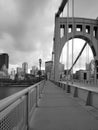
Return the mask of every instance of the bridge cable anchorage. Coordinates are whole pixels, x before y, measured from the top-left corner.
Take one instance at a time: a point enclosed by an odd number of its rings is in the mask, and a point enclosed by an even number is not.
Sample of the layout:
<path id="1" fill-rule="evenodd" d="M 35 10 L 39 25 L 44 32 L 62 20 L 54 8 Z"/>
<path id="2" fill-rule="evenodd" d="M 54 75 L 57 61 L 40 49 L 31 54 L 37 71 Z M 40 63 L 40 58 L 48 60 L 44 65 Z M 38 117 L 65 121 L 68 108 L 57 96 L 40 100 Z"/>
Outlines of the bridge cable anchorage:
<path id="1" fill-rule="evenodd" d="M 68 32 L 69 20 L 69 2 L 68 0 L 67 7 L 67 58 L 66 62 L 67 74 L 67 86 L 68 84 L 68 77 L 69 73 L 68 70 L 69 66 L 68 68 L 69 64 L 69 45 Z"/>
<path id="2" fill-rule="evenodd" d="M 76 63 L 82 54 L 82 53 L 84 50 L 87 44 L 87 42 L 85 42 L 85 43 L 79 54 L 74 62 L 72 66 L 69 70 L 70 73 L 73 67 Z"/>

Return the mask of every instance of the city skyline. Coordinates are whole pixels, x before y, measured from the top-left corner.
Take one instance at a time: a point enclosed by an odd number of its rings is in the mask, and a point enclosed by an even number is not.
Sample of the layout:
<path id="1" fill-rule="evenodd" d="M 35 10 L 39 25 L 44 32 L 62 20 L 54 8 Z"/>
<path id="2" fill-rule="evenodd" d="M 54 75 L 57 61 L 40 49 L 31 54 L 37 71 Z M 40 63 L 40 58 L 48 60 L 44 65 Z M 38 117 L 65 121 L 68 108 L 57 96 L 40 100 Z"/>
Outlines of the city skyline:
<path id="1" fill-rule="evenodd" d="M 41 0 L 16 0 L 18 1 L 12 0 L 7 0 L 9 1 L 4 0 L 0 0 L 0 9 L 1 7 L 0 16 L 0 52 L 8 53 L 10 58 L 10 68 L 16 67 L 25 61 L 26 62 L 28 62 L 29 66 L 30 69 L 32 65 L 34 65 L 38 66 L 39 63 L 38 60 L 40 57 L 42 60 L 42 67 L 44 67 L 44 62 L 48 60 L 51 60 L 51 56 L 53 44 L 54 23 L 54 19 L 55 13 L 56 13 L 61 2 L 61 0 L 52 0 L 48 1 L 44 0 L 40 1 Z M 96 0 L 93 1 L 89 0 L 84 1 L 86 2 L 79 0 L 75 0 L 75 16 L 79 16 L 84 17 L 97 19 L 97 13 L 98 9 L 97 7 L 98 1 Z M 63 14 L 63 16 L 66 16 L 66 7 Z M 89 6 L 87 8 L 87 6 L 89 2 Z M 76 11 L 76 10 L 80 10 L 78 11 Z M 85 12 L 83 11 L 86 10 Z"/>

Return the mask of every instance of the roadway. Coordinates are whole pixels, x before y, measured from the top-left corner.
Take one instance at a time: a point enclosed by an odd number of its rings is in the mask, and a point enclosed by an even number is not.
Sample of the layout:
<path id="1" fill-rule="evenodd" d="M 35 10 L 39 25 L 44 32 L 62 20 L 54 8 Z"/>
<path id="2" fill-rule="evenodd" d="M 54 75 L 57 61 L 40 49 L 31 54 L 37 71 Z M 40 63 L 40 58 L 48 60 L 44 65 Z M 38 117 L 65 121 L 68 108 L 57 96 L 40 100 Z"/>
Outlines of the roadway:
<path id="1" fill-rule="evenodd" d="M 73 98 L 73 96 L 62 89 L 58 87 L 49 81 L 47 81 L 45 85 L 45 87 L 41 96 L 41 99 L 40 99 L 38 108 L 36 108 L 33 114 L 33 116 L 30 122 L 30 130 L 98 130 L 98 110 L 90 106 L 85 106 L 85 104 L 78 98 Z"/>

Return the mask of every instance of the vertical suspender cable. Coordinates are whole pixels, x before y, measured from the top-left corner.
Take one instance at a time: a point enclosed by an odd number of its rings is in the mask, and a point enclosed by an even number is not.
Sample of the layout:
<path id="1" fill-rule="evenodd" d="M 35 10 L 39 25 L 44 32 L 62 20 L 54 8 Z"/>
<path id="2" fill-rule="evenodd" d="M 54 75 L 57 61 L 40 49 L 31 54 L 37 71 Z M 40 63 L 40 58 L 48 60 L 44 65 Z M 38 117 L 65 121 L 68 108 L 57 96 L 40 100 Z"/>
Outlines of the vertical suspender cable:
<path id="1" fill-rule="evenodd" d="M 90 64 L 89 59 L 89 43 L 88 46 L 88 63 L 90 66 L 89 62 Z M 87 79 L 89 84 L 90 82 L 90 67 L 89 69 L 89 73 L 88 71 L 89 77 L 89 79 Z"/>
<path id="2" fill-rule="evenodd" d="M 74 53 L 74 0 L 72 0 L 72 64 L 73 66 Z M 72 84 L 73 82 L 73 67 L 72 69 Z"/>
<path id="3" fill-rule="evenodd" d="M 89 63 L 89 44 L 88 46 L 88 65 Z"/>
<path id="4" fill-rule="evenodd" d="M 88 64 L 88 46 L 87 44 L 86 51 L 86 64 Z"/>
<path id="5" fill-rule="evenodd" d="M 81 62 L 82 56 L 80 56 L 79 60 L 78 64 L 79 62 L 79 69 L 81 69 Z"/>
<path id="6" fill-rule="evenodd" d="M 63 25 L 62 23 L 62 36 L 64 36 L 64 32 Z M 62 50 L 62 55 L 61 60 L 62 62 L 61 63 L 63 64 L 63 52 Z M 63 11 L 62 13 L 62 19 L 63 17 Z"/>
<path id="7" fill-rule="evenodd" d="M 89 72 L 89 76 L 90 78 L 90 74 L 89 71 L 90 73 L 89 66 L 89 45 L 87 45 L 87 76 Z M 87 81 L 89 82 L 88 75 L 87 77 Z"/>
<path id="8" fill-rule="evenodd" d="M 68 82 L 68 72 L 69 60 L 69 45 L 68 36 L 68 32 L 69 20 L 69 0 L 68 0 L 67 5 L 67 58 L 66 62 L 67 70 L 67 84 Z"/>

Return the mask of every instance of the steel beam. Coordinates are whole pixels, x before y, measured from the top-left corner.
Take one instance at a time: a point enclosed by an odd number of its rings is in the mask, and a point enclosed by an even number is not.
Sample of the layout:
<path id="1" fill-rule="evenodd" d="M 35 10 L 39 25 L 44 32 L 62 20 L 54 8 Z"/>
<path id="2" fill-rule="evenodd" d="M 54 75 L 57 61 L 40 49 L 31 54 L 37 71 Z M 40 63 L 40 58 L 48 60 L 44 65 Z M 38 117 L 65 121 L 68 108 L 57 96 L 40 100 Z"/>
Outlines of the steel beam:
<path id="1" fill-rule="evenodd" d="M 76 64 L 77 61 L 81 55 L 87 44 L 87 42 L 86 42 L 80 52 L 73 64 L 69 71 L 70 72 L 75 64 Z"/>
<path id="2" fill-rule="evenodd" d="M 59 8 L 57 14 L 56 12 L 56 17 L 59 17 L 60 15 L 63 11 L 65 6 L 68 1 L 69 0 L 62 0 L 62 2 Z"/>

